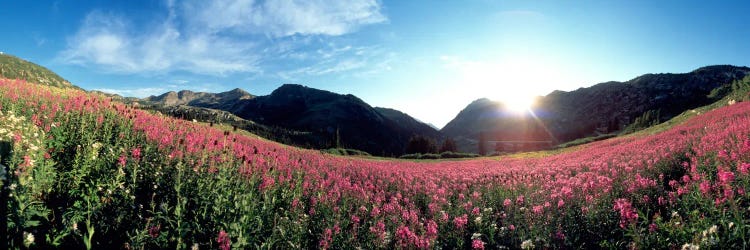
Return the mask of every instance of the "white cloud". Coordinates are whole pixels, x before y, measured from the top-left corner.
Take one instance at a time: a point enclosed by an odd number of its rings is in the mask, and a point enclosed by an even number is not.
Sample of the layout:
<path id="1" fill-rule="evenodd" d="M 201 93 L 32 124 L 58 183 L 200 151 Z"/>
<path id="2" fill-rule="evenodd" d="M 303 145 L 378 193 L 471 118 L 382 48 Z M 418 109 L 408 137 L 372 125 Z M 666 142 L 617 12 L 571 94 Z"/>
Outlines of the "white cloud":
<path id="1" fill-rule="evenodd" d="M 195 1 L 184 5 L 183 11 L 192 14 L 196 14 L 196 18 L 192 20 L 196 26 L 217 31 L 229 30 L 233 32 L 248 34 L 264 34 L 276 37 L 281 37 L 295 35 L 328 35 L 335 36 L 349 33 L 364 25 L 386 22 L 386 18 L 381 12 L 381 3 L 376 0 L 277 0 L 265 1 L 243 0 L 218 0 L 216 1 Z"/>
<path id="2" fill-rule="evenodd" d="M 95 11 L 87 15 L 81 27 L 75 35 L 68 40 L 68 48 L 60 53 L 59 59 L 67 63 L 83 65 L 93 65 L 101 67 L 108 71 L 118 73 L 160 73 L 180 70 L 205 74 L 222 74 L 234 72 L 244 72 L 257 71 L 256 58 L 252 53 L 253 45 L 216 36 L 184 34 L 177 30 L 173 20 L 168 20 L 154 28 L 142 30 L 130 24 L 126 19 L 116 15 Z"/>
<path id="3" fill-rule="evenodd" d="M 157 87 L 158 88 L 146 88 L 124 89 L 100 88 L 94 90 L 112 94 L 115 94 L 126 97 L 137 97 L 141 98 L 146 97 L 153 95 L 159 95 L 168 91 L 166 89 Z"/>
<path id="4" fill-rule="evenodd" d="M 198 74 L 221 75 L 239 72 L 263 73 L 264 62 L 280 57 L 309 56 L 295 50 L 301 44 L 311 43 L 309 37 L 314 35 L 335 36 L 353 32 L 361 26 L 388 21 L 381 13 L 381 4 L 376 0 L 331 1 L 327 0 L 298 1 L 288 0 L 269 1 L 231 0 L 207 1 L 193 0 L 181 2 L 166 1 L 167 13 L 163 19 L 150 22 L 150 26 L 132 23 L 125 17 L 101 11 L 94 11 L 88 14 L 77 32 L 69 38 L 67 48 L 59 53 L 58 59 L 65 63 L 97 67 L 112 73 L 135 73 L 160 74 L 175 71 L 185 71 Z M 355 63 L 342 62 L 341 69 L 355 68 Z M 333 73 L 337 70 L 318 70 L 323 73 Z"/>
<path id="5" fill-rule="evenodd" d="M 322 48 L 295 57 L 301 60 L 312 62 L 306 66 L 277 71 L 276 75 L 286 80 L 294 81 L 303 80 L 307 77 L 335 74 L 358 77 L 365 77 L 391 70 L 390 65 L 394 59 L 395 53 L 388 53 L 382 48 L 371 46 L 362 46 L 358 47 L 348 46 L 337 46 L 334 44 L 328 44 L 327 47 Z"/>

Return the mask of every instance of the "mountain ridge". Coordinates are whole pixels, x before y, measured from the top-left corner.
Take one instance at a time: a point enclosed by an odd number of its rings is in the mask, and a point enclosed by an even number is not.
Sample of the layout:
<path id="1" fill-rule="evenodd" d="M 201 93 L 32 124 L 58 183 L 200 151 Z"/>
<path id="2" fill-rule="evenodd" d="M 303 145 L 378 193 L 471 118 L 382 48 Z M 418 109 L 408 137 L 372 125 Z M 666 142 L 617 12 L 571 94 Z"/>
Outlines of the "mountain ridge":
<path id="1" fill-rule="evenodd" d="M 362 150 L 375 155 L 397 156 L 403 153 L 406 145 L 412 136 L 421 135 L 436 139 L 443 138 L 439 131 L 400 111 L 386 108 L 373 107 L 354 95 L 334 93 L 330 91 L 317 89 L 298 84 L 284 84 L 268 95 L 262 96 L 253 96 L 243 90 L 237 89 L 216 94 L 200 92 L 171 91 L 158 96 L 150 96 L 142 100 L 145 104 L 167 106 L 187 105 L 203 108 L 209 108 L 227 111 L 244 119 L 268 126 L 279 127 L 296 131 L 305 131 L 313 135 L 304 138 L 298 144 L 311 145 L 316 148 L 345 147 Z"/>
<path id="2" fill-rule="evenodd" d="M 532 123 L 531 127 L 540 126 L 549 132 L 547 138 L 558 143 L 584 137 L 621 131 L 638 117 L 649 111 L 659 111 L 658 120 L 666 120 L 688 109 L 705 105 L 722 96 L 709 97 L 712 91 L 750 74 L 750 68 L 742 66 L 722 65 L 713 65 L 698 68 L 687 73 L 671 73 L 645 74 L 624 82 L 610 81 L 576 89 L 572 91 L 554 91 L 547 95 L 539 98 L 533 110 L 535 121 L 530 120 L 530 115 L 512 116 L 502 108 L 502 103 L 483 98 L 477 99 L 467 106 L 440 131 L 447 136 L 460 138 L 459 149 L 471 152 L 477 152 L 480 133 L 485 132 L 510 131 L 519 124 Z"/>

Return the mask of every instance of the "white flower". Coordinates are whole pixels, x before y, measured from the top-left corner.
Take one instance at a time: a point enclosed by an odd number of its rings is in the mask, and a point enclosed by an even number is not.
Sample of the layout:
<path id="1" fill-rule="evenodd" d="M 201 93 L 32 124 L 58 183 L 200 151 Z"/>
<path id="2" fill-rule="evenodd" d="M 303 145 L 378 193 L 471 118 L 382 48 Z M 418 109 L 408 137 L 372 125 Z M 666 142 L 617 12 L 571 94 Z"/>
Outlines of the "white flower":
<path id="1" fill-rule="evenodd" d="M 728 224 L 728 228 L 731 229 L 733 228 L 734 224 L 735 223 L 731 222 Z"/>
<path id="2" fill-rule="evenodd" d="M 477 224 L 481 224 L 482 220 L 482 218 L 483 217 L 479 216 L 475 218 L 474 222 Z"/>
<path id="3" fill-rule="evenodd" d="M 191 250 L 199 250 L 199 245 L 200 244 L 196 243 L 192 245 Z"/>
<path id="4" fill-rule="evenodd" d="M 695 245 L 688 243 L 687 243 L 683 245 L 681 249 L 684 250 L 698 250 L 701 248 L 697 245 Z"/>
<path id="5" fill-rule="evenodd" d="M 524 249 L 532 249 L 536 246 L 533 243 L 533 241 L 529 239 L 530 240 L 526 240 L 521 243 L 521 248 Z"/>
<path id="6" fill-rule="evenodd" d="M 711 234 L 716 234 L 718 230 L 718 229 L 717 225 L 714 225 L 710 227 L 708 231 Z"/>
<path id="7" fill-rule="evenodd" d="M 35 238 L 33 234 L 31 233 L 25 232 L 23 233 L 24 237 L 24 245 L 27 248 L 32 245 L 35 241 Z"/>
<path id="8" fill-rule="evenodd" d="M 480 233 L 474 233 L 471 238 L 473 241 L 473 239 L 477 239 L 481 237 L 483 235 Z"/>

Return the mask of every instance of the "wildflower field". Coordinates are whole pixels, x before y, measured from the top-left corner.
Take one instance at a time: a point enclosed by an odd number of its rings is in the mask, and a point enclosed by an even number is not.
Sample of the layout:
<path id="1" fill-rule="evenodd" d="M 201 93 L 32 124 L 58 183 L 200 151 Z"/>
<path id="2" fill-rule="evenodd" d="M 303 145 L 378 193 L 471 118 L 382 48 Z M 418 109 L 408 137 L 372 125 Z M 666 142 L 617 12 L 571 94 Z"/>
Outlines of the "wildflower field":
<path id="1" fill-rule="evenodd" d="M 0 80 L 0 138 L 3 163 L 8 166 L 7 180 L 2 181 L 7 193 L 7 243 L 9 248 L 136 249 L 185 248 L 202 249 L 469 249 L 628 248 L 717 249 L 750 248 L 750 102 L 741 102 L 698 115 L 655 135 L 642 134 L 589 143 L 576 149 L 540 157 L 481 158 L 461 161 L 413 161 L 343 157 L 290 147 L 198 123 L 174 119 L 140 110 L 77 90 L 46 87 L 17 80 Z"/>

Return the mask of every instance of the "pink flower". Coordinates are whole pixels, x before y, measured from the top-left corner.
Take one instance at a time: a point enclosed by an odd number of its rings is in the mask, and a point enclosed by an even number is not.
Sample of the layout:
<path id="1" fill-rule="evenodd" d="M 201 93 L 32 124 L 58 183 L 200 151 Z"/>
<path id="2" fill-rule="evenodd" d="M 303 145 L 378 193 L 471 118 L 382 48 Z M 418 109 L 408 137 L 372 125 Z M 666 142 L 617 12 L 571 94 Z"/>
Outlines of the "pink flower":
<path id="1" fill-rule="evenodd" d="M 652 223 L 649 226 L 649 232 L 653 232 L 652 233 L 656 231 L 657 229 L 658 231 L 658 226 L 656 224 Z"/>
<path id="2" fill-rule="evenodd" d="M 558 208 L 562 208 L 565 204 L 565 202 L 561 199 L 559 199 L 558 204 L 557 203 Z"/>
<path id="3" fill-rule="evenodd" d="M 622 198 L 616 200 L 613 209 L 619 212 L 621 217 L 620 222 L 620 227 L 624 228 L 631 224 L 635 223 L 638 219 L 638 215 L 636 211 L 632 206 L 631 202 L 626 199 Z"/>
<path id="4" fill-rule="evenodd" d="M 719 169 L 718 173 L 717 173 L 720 185 L 721 184 L 728 184 L 732 182 L 735 178 L 735 177 L 734 173 L 730 171 L 726 171 Z"/>
<path id="5" fill-rule="evenodd" d="M 150 236 L 153 238 L 155 238 L 159 236 L 160 230 L 160 225 L 155 225 L 157 226 L 151 226 L 148 231 Z"/>
<path id="6" fill-rule="evenodd" d="M 519 195 L 516 200 L 516 202 L 518 205 L 522 205 L 524 202 L 524 197 L 523 195 Z"/>
<path id="7" fill-rule="evenodd" d="M 275 184 L 275 179 L 271 176 L 265 175 L 267 176 L 264 176 L 261 184 L 258 188 L 262 191 L 264 191 L 271 187 Z"/>
<path id="8" fill-rule="evenodd" d="M 512 205 L 512 201 L 508 198 L 506 198 L 503 203 L 504 206 L 507 207 L 511 206 Z"/>
<path id="9" fill-rule="evenodd" d="M 124 154 L 120 156 L 118 160 L 118 164 L 120 167 L 124 167 L 126 164 L 126 157 Z"/>
<path id="10" fill-rule="evenodd" d="M 219 233 L 217 240 L 218 245 L 219 243 L 219 248 L 223 250 L 229 250 L 231 247 L 231 240 L 228 234 L 223 230 L 222 229 Z"/>
<path id="11" fill-rule="evenodd" d="M 543 212 L 543 208 L 545 208 L 541 205 L 536 205 L 538 206 L 533 206 L 533 208 L 532 209 L 535 214 L 541 214 Z"/>
<path id="12" fill-rule="evenodd" d="M 436 222 L 432 220 L 428 220 L 427 225 L 427 236 L 431 238 L 436 238 L 438 234 L 438 226 Z"/>
<path id="13" fill-rule="evenodd" d="M 472 249 L 484 249 L 484 246 L 485 244 L 481 239 L 477 238 L 472 241 Z"/>
<path id="14" fill-rule="evenodd" d="M 133 148 L 131 151 L 131 155 L 134 159 L 139 160 L 141 159 L 141 149 L 139 148 Z"/>
<path id="15" fill-rule="evenodd" d="M 711 190 L 711 185 L 706 179 L 699 184 L 699 189 L 701 193 L 705 196 L 707 196 L 710 194 Z"/>
<path id="16" fill-rule="evenodd" d="M 417 243 L 418 239 L 417 235 L 412 232 L 411 231 L 408 227 L 404 226 L 399 226 L 396 232 L 397 245 L 401 248 L 406 248 L 413 243 Z"/>
<path id="17" fill-rule="evenodd" d="M 326 228 L 324 231 L 322 238 L 319 243 L 320 250 L 321 249 L 328 249 L 332 240 L 332 231 L 330 228 Z"/>
<path id="18" fill-rule="evenodd" d="M 750 173 L 750 163 L 741 163 L 739 167 L 738 165 L 738 169 L 741 174 L 746 175 L 749 173 Z"/>
<path id="19" fill-rule="evenodd" d="M 463 214 L 463 215 L 459 217 L 455 217 L 453 221 L 454 222 L 454 226 L 458 229 L 463 229 L 464 227 L 468 222 L 468 216 L 467 214 Z"/>

